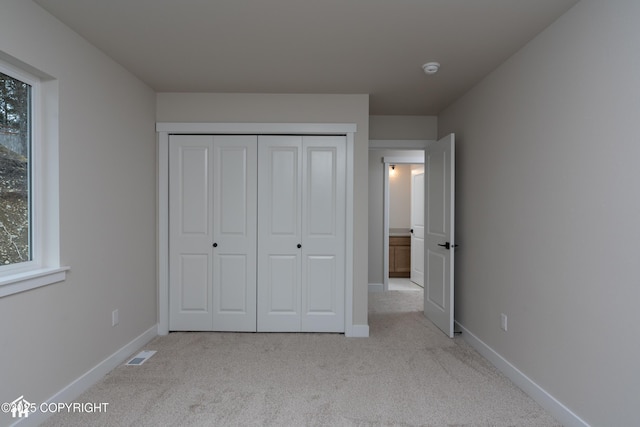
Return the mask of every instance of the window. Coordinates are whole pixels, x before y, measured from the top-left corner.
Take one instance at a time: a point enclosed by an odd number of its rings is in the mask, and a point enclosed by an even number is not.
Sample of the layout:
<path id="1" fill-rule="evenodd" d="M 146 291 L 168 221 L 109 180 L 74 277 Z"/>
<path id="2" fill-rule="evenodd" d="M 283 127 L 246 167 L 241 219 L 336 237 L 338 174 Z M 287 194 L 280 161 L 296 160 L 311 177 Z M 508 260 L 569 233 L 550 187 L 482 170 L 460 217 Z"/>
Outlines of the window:
<path id="1" fill-rule="evenodd" d="M 26 262 L 32 261 L 31 210 L 32 200 L 30 196 L 31 190 L 31 130 L 32 122 L 31 101 L 32 85 L 4 73 L 0 71 L 0 266 L 12 266 Z"/>
<path id="2" fill-rule="evenodd" d="M 46 111 L 44 104 L 50 110 L 57 109 L 57 82 L 52 79 L 43 79 L 29 67 L 17 67 L 18 61 L 5 62 L 0 59 L 0 297 L 20 292 L 64 280 L 66 268 L 60 268 L 59 261 L 57 133 L 57 111 Z M 8 58 L 1 51 L 0 58 Z"/>

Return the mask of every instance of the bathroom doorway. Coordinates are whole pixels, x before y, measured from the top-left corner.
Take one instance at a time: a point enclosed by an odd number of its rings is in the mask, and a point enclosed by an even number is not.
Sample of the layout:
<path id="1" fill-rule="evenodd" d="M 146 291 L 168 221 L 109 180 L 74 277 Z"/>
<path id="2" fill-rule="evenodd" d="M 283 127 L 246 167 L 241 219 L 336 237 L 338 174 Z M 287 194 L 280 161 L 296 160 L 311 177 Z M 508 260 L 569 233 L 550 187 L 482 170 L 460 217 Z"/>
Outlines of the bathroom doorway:
<path id="1" fill-rule="evenodd" d="M 388 190 L 385 207 L 386 228 L 388 252 L 388 269 L 386 273 L 387 289 L 408 291 L 415 290 L 422 290 L 424 281 L 424 165 L 419 158 L 413 159 L 396 159 L 397 163 L 390 163 L 385 165 L 388 173 Z M 403 163 L 406 161 L 415 161 L 418 163 Z"/>
<path id="2" fill-rule="evenodd" d="M 416 187 L 416 177 L 424 177 L 424 155 L 413 155 L 405 156 L 386 156 L 382 158 L 384 168 L 383 203 L 384 251 L 383 291 L 402 288 L 415 288 L 416 273 L 423 273 L 424 245 L 423 237 L 424 199 L 416 201 L 413 193 L 420 193 L 424 198 L 424 189 L 423 180 L 421 187 Z M 418 227 L 414 227 L 417 217 Z M 412 204 L 412 200 L 418 202 Z"/>

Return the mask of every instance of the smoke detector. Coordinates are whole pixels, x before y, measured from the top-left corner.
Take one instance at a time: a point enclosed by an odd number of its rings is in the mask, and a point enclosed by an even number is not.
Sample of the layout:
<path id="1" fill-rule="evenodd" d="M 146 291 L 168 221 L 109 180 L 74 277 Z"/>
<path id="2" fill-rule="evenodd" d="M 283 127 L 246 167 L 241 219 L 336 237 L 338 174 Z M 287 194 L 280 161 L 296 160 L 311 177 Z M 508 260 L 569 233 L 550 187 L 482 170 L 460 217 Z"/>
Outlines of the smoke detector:
<path id="1" fill-rule="evenodd" d="M 430 75 L 437 73 L 441 65 L 437 62 L 429 62 L 422 65 L 423 71 L 424 69 L 425 74 Z"/>

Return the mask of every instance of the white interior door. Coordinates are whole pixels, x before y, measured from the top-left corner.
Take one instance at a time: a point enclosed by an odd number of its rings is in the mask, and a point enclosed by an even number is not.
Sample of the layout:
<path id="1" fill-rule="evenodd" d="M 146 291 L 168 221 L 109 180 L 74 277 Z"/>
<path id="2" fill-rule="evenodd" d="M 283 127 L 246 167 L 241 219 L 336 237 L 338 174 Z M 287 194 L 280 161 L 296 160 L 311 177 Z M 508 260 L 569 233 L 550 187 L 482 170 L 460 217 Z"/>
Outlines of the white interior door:
<path id="1" fill-rule="evenodd" d="M 193 136 L 179 135 L 170 137 L 169 148 L 169 219 L 169 322 L 170 330 L 211 330 L 213 313 L 212 304 L 212 249 L 213 233 L 211 217 L 213 209 L 211 195 L 213 184 L 210 166 L 213 160 L 213 136 Z"/>
<path id="2" fill-rule="evenodd" d="M 214 331 L 256 331 L 256 276 L 257 208 L 257 136 L 233 135 L 235 136 L 215 136 L 213 154 L 213 327 Z"/>
<path id="3" fill-rule="evenodd" d="M 411 192 L 411 281 L 424 288 L 424 218 L 425 206 L 424 169 L 412 171 Z"/>
<path id="4" fill-rule="evenodd" d="M 260 211 L 258 218 L 258 276 L 257 331 L 297 332 L 301 327 L 301 296 L 300 292 L 302 244 L 301 206 L 302 194 L 302 136 L 260 136 L 259 140 L 258 191 L 258 204 Z"/>
<path id="5" fill-rule="evenodd" d="M 301 319 L 301 330 L 305 332 L 344 332 L 345 262 L 346 162 L 346 138 L 342 136 L 303 136 L 302 244 Z"/>
<path id="6" fill-rule="evenodd" d="M 455 152 L 454 135 L 450 134 L 437 142 L 428 146 L 425 152 L 425 280 L 424 309 L 425 315 L 449 337 L 453 337 L 454 307 L 454 226 Z"/>

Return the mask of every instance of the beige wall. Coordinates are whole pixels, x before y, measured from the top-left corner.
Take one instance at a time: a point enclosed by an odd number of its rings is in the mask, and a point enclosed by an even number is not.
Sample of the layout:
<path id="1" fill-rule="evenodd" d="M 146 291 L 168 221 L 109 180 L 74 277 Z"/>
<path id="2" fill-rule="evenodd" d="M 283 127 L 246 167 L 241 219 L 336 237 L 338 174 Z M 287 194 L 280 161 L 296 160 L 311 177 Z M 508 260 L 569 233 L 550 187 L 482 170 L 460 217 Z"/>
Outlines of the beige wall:
<path id="1" fill-rule="evenodd" d="M 461 246 L 456 256 L 456 319 L 522 372 L 594 427 L 639 425 L 638 400 L 640 393 L 640 287 L 638 261 L 640 234 L 640 199 L 638 195 L 640 147 L 638 120 L 640 113 L 639 1 L 632 0 L 583 0 L 439 116 L 439 135 L 454 131 L 457 136 L 457 241 Z M 500 331 L 500 312 L 508 315 L 508 332 Z"/>
<path id="2" fill-rule="evenodd" d="M 369 138 L 373 140 L 435 140 L 437 136 L 437 116 L 396 116 L 374 115 L 369 117 Z"/>
<path id="3" fill-rule="evenodd" d="M 56 78 L 59 90 L 60 219 L 61 262 L 71 267 L 66 281 L 0 299 L 0 323 L 3 327 L 0 336 L 0 402 L 9 402 L 22 395 L 31 402 L 42 402 L 156 324 L 155 170 L 154 93 L 133 76 L 32 2 L 20 0 L 4 0 L 0 11 L 0 51 Z M 111 327 L 111 311 L 119 309 L 120 325 Z M 0 413 L 0 426 L 12 422 L 10 415 Z"/>
<path id="4" fill-rule="evenodd" d="M 399 164 L 395 166 L 395 175 L 389 177 L 389 228 L 410 228 L 411 216 L 410 217 L 411 207 L 411 164 Z"/>
<path id="5" fill-rule="evenodd" d="M 360 325 L 367 325 L 367 262 L 367 240 L 368 234 L 367 217 L 367 187 L 369 123 L 368 110 L 368 95 L 325 95 L 303 94 L 226 94 L 204 93 L 158 93 L 157 98 L 157 122 L 245 122 L 268 123 L 355 123 L 357 127 L 354 151 L 355 170 L 354 187 L 354 230 L 355 242 L 354 249 L 353 324 Z"/>

